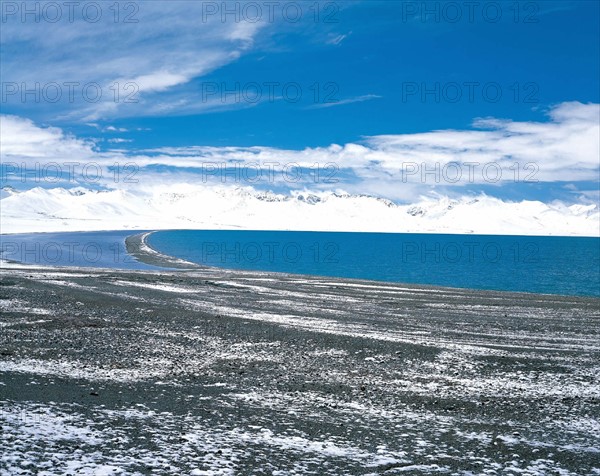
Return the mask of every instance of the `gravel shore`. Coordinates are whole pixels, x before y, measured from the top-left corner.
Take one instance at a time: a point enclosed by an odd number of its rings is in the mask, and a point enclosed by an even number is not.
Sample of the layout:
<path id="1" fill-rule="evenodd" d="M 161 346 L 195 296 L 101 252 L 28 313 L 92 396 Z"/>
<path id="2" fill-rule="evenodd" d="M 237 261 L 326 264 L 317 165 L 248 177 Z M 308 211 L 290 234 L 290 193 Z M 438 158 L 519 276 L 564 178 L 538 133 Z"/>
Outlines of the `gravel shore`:
<path id="1" fill-rule="evenodd" d="M 126 238 L 125 243 L 127 254 L 137 260 L 152 266 L 171 269 L 202 269 L 206 268 L 197 264 L 157 252 L 148 245 L 146 239 L 152 232 L 143 232 Z"/>
<path id="2" fill-rule="evenodd" d="M 0 474 L 90 474 L 172 474 L 176 475 L 271 474 L 357 475 L 394 474 L 600 474 L 600 299 L 479 291 L 281 274 L 222 270 L 173 261 L 146 250 L 142 234 L 127 240 L 129 253 L 151 264 L 188 269 L 147 271 L 31 267 L 12 265 L 2 270 L 0 285 Z"/>

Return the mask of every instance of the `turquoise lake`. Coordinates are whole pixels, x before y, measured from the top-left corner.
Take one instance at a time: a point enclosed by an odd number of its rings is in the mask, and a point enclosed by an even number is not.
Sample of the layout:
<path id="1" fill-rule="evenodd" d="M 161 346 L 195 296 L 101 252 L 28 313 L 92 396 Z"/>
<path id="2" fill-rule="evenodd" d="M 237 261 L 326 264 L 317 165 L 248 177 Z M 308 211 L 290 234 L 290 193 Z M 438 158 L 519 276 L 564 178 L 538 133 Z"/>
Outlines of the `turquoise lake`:
<path id="1" fill-rule="evenodd" d="M 148 237 L 148 244 L 160 252 L 200 264 L 233 269 L 255 270 L 424 284 L 466 288 L 515 291 L 600 297 L 600 238 L 467 235 L 305 232 L 261 231 L 179 231 L 157 231 Z M 126 253 L 124 241 L 133 231 L 106 231 L 99 232 L 22 234 L 18 235 L 0 235 L 0 250 L 3 258 L 34 264 L 132 269 L 158 269 L 137 261 Z"/>
<path id="2" fill-rule="evenodd" d="M 600 296 L 600 238 L 466 235 L 357 233 L 257 231 L 160 231 L 149 236 L 148 243 L 158 251 L 201 264 L 227 268 L 281 272 L 470 288 L 576 295 Z"/>

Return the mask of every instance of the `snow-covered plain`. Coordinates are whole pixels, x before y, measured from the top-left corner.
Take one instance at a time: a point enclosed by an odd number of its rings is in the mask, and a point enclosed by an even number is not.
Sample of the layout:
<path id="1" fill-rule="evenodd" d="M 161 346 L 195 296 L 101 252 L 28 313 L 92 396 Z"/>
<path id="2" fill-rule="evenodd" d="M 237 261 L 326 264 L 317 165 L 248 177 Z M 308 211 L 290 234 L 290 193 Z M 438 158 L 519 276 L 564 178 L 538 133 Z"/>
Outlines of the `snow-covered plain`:
<path id="1" fill-rule="evenodd" d="M 21 192 L 8 188 L 3 188 L 0 203 L 1 233 L 19 233 L 132 229 L 237 229 L 428 233 L 522 235 L 600 236 L 600 211 L 597 205 L 567 205 L 557 202 L 548 204 L 537 201 L 510 202 L 484 195 L 454 199 L 446 197 L 426 198 L 409 205 L 400 205 L 385 199 L 366 195 L 354 195 L 342 192 L 292 192 L 284 194 L 260 191 L 250 187 L 216 186 L 183 184 L 176 186 L 156 186 L 146 189 L 96 191 L 83 188 L 34 188 Z"/>

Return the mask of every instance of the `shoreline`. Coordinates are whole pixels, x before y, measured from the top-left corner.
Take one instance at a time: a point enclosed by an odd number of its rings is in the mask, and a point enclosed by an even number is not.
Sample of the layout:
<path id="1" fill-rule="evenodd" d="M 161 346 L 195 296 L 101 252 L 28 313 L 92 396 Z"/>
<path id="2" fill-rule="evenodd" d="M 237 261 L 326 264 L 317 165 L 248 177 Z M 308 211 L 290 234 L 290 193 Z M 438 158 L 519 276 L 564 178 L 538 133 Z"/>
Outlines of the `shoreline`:
<path id="1" fill-rule="evenodd" d="M 538 234 L 492 233 L 458 232 L 415 231 L 388 231 L 366 230 L 343 230 L 285 229 L 252 228 L 226 227 L 216 228 L 166 228 L 152 229 L 150 233 L 166 231 L 237 231 L 260 232 L 279 232 L 322 233 L 357 234 L 371 234 L 406 235 L 449 236 L 456 237 L 460 236 L 471 237 L 491 237 L 536 238 L 583 238 L 600 239 L 600 234 Z M 65 234 L 117 232 L 127 232 L 139 234 L 146 232 L 150 228 L 140 228 L 132 229 L 122 228 L 110 229 L 79 229 L 66 231 L 62 229 L 35 231 L 28 231 L 4 232 L 0 233 L 0 237 L 5 236 L 24 235 Z"/>
<path id="2" fill-rule="evenodd" d="M 0 257 L 0 269 L 31 268 L 53 270 L 70 270 L 110 272 L 145 272 L 206 271 L 213 273 L 237 276 L 260 275 L 277 279 L 286 279 L 287 277 L 304 278 L 308 280 L 326 280 L 344 283 L 359 283 L 375 285 L 403 286 L 408 288 L 458 292 L 481 293 L 488 293 L 519 296 L 538 296 L 546 298 L 567 299 L 575 298 L 580 299 L 600 300 L 600 296 L 581 294 L 566 294 L 484 288 L 461 287 L 405 281 L 390 281 L 356 277 L 348 277 L 320 274 L 307 274 L 282 271 L 233 268 L 202 265 L 162 253 L 154 249 L 148 244 L 147 240 L 150 235 L 164 230 L 147 230 L 122 237 L 126 254 L 139 263 L 149 266 L 154 269 L 121 268 L 108 266 L 102 267 L 94 267 L 68 264 L 62 265 L 39 263 L 34 264 Z M 135 230 L 118 230 L 130 233 Z"/>
<path id="3" fill-rule="evenodd" d="M 207 267 L 191 262 L 171 256 L 163 254 L 153 249 L 146 241 L 148 237 L 157 231 L 153 231 L 140 233 L 126 237 L 125 242 L 126 252 L 135 259 L 145 264 L 167 269 L 206 269 Z"/>
<path id="4" fill-rule="evenodd" d="M 152 248 L 148 243 L 148 237 L 154 233 L 165 230 L 147 230 L 137 233 L 133 230 L 117 230 L 120 232 L 135 233 L 122 237 L 126 254 L 135 261 L 153 268 L 144 271 L 164 272 L 169 271 L 196 271 L 203 270 L 220 274 L 224 273 L 232 276 L 261 275 L 284 279 L 288 277 L 293 277 L 320 280 L 326 279 L 330 281 L 343 282 L 368 283 L 375 285 L 403 286 L 409 288 L 418 288 L 445 291 L 481 293 L 501 293 L 505 295 L 554 297 L 566 299 L 570 298 L 600 300 L 600 296 L 581 294 L 547 293 L 532 291 L 525 291 L 485 288 L 462 287 L 405 281 L 390 281 L 357 277 L 349 277 L 321 274 L 308 274 L 280 271 L 234 268 L 203 265 L 172 256 L 164 254 Z M 60 265 L 40 263 L 33 264 L 13 259 L 4 258 L 0 257 L 0 269 L 32 268 L 41 269 L 57 269 L 85 270 L 142 272 L 144 269 L 111 267 L 94 267 L 75 265 Z M 0 234 L 0 236 L 11 236 L 7 234 Z"/>
<path id="5" fill-rule="evenodd" d="M 434 284 L 411 282 L 388 281 L 364 278 L 352 278 L 329 275 L 317 275 L 276 271 L 252 270 L 201 265 L 161 253 L 152 248 L 147 242 L 147 238 L 152 234 L 163 230 L 148 231 L 129 236 L 125 240 L 126 249 L 127 253 L 142 263 L 168 270 L 208 270 L 238 274 L 262 274 L 272 276 L 292 276 L 310 279 L 326 279 L 344 282 L 365 282 L 377 284 L 394 285 L 400 286 L 477 293 L 484 292 L 531 296 L 535 295 L 547 297 L 593 299 L 600 301 L 600 296 L 567 294 L 547 293 L 528 291 L 519 291 L 447 286 Z"/>

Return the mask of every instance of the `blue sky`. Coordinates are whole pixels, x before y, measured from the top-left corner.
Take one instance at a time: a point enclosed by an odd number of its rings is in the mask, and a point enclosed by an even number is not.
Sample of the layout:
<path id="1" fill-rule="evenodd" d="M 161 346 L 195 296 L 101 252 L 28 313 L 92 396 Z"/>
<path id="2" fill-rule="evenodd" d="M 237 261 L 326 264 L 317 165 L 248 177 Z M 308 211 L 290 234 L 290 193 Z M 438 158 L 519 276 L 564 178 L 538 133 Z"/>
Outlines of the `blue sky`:
<path id="1" fill-rule="evenodd" d="M 405 135 L 442 131 L 482 131 L 474 122 L 483 117 L 528 126 L 528 133 L 537 134 L 538 124 L 552 124 L 552 110 L 570 111 L 568 120 L 557 114 L 565 131 L 581 113 L 561 104 L 593 105 L 600 102 L 599 1 L 480 2 L 472 11 L 469 2 L 411 2 L 371 1 L 320 2 L 318 22 L 313 2 L 290 2 L 303 14 L 298 22 L 287 21 L 279 6 L 269 20 L 265 2 L 254 2 L 262 8 L 260 21 L 253 22 L 241 12 L 248 3 L 230 2 L 228 8 L 240 8 L 240 16 L 221 17 L 222 2 L 136 2 L 118 2 L 120 18 L 116 23 L 109 2 L 103 2 L 102 18 L 96 23 L 87 22 L 77 10 L 71 23 L 64 14 L 56 23 L 21 16 L 22 12 L 2 7 L 2 113 L 29 120 L 38 127 L 55 126 L 67 137 L 92 142 L 95 152 L 151 156 L 161 155 L 147 150 L 199 146 L 226 147 L 266 147 L 285 152 L 327 148 L 334 144 L 368 144 L 370 137 Z M 549 165 L 540 164 L 542 184 L 466 184 L 460 192 L 484 191 L 508 199 L 563 199 L 580 190 L 589 198 L 597 187 L 593 135 L 587 149 L 579 151 L 573 166 L 577 171 L 584 161 L 586 173 L 568 175 L 556 164 L 572 159 L 540 146 L 540 154 L 554 155 Z M 70 82 L 100 84 L 104 98 L 97 102 L 84 101 L 78 88 L 72 101 L 66 100 L 66 88 L 61 86 L 62 98 L 57 102 L 20 96 L 22 85 Z M 582 137 L 589 137 L 597 109 L 586 110 Z M 110 100 L 115 84 L 133 83 L 132 89 L 120 91 L 119 101 Z M 513 133 L 497 122 L 492 127 L 499 136 Z M 530 147 L 553 136 L 551 127 L 547 135 L 531 138 Z M 438 151 L 439 145 L 419 142 L 415 147 Z M 230 94 L 222 101 L 223 90 L 240 90 L 239 99 Z M 390 197 L 407 201 L 417 190 Z M 465 150 L 460 138 L 449 153 Z M 133 90 L 135 104 L 123 100 Z M 128 12 L 137 23 L 122 22 Z M 364 188 L 367 194 L 378 188 L 372 183 Z M 257 97 L 255 85 L 261 89 L 260 101 L 252 102 Z M 503 151 L 504 159 L 519 152 Z M 446 191 L 443 183 L 430 188 Z M 360 166 L 354 161 L 351 166 L 354 173 Z"/>
<path id="2" fill-rule="evenodd" d="M 321 35 L 292 34 L 276 47 L 268 40 L 253 53 L 199 80 L 233 84 L 237 81 L 276 82 L 297 82 L 303 86 L 303 102 L 296 104 L 284 101 L 207 116 L 145 120 L 142 124 L 168 136 L 174 123 L 179 131 L 175 140 L 187 145 L 199 143 L 249 145 L 261 144 L 282 147 L 299 148 L 357 141 L 363 136 L 418 132 L 450 128 L 468 128 L 475 117 L 502 117 L 517 120 L 544 120 L 543 111 L 550 105 L 564 101 L 599 102 L 598 2 L 575 2 L 571 7 L 551 11 L 551 2 L 540 4 L 539 23 L 525 24 L 506 19 L 496 24 L 479 21 L 454 24 L 430 22 L 422 23 L 419 18 L 402 22 L 401 2 L 361 2 L 340 12 L 338 24 L 325 26 L 333 33 L 349 35 L 338 45 L 323 44 Z M 318 82 L 323 90 L 327 81 L 337 84 L 333 98 L 341 100 L 371 95 L 381 98 L 333 107 L 312 109 L 305 106 L 315 98 L 310 86 Z M 444 100 L 454 92 L 449 89 L 437 100 L 433 94 L 421 98 L 422 83 L 433 89 L 438 82 L 441 88 L 452 81 L 461 85 L 466 82 L 480 83 L 471 102 L 466 87 L 462 88 L 463 99 L 455 103 Z M 487 82 L 501 85 L 502 97 L 497 103 L 483 96 L 483 87 Z M 405 83 L 418 83 L 419 93 L 403 98 L 403 88 L 410 87 Z M 151 139 L 157 145 L 165 142 L 160 134 Z M 515 85 L 521 94 L 515 103 Z"/>

